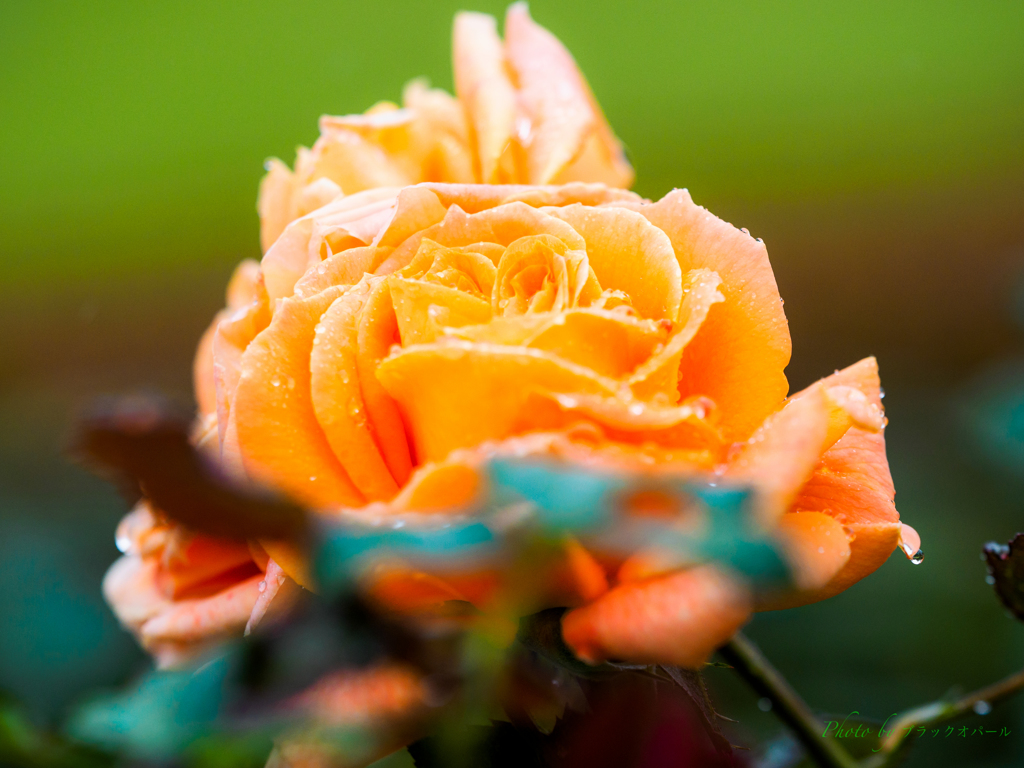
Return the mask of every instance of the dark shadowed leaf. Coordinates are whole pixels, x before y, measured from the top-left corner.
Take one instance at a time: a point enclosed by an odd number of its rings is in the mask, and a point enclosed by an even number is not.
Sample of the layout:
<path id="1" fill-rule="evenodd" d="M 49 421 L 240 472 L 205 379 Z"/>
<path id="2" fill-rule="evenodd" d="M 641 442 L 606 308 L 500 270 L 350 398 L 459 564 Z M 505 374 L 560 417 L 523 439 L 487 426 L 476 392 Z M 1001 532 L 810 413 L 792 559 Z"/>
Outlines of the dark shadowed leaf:
<path id="1" fill-rule="evenodd" d="M 161 398 L 136 396 L 98 402 L 82 419 L 72 444 L 72 452 L 99 474 L 114 482 L 132 503 L 144 495 L 162 513 L 196 531 L 229 538 L 295 538 L 301 536 L 306 527 L 306 513 L 301 507 L 262 489 L 242 485 L 229 479 L 195 449 L 189 439 L 189 421 Z"/>
<path id="2" fill-rule="evenodd" d="M 986 544 L 983 550 L 995 591 L 1005 606 L 1019 619 L 1024 620 L 1024 534 L 1017 534 L 1006 546 L 991 542 Z"/>

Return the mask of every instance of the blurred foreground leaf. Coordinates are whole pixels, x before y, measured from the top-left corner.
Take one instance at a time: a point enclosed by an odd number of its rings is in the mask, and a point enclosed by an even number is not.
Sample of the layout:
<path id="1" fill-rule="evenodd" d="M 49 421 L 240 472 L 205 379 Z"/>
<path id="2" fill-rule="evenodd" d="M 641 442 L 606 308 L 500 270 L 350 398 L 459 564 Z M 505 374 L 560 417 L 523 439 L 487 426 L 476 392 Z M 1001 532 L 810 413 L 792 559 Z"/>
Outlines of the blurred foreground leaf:
<path id="1" fill-rule="evenodd" d="M 196 531 L 232 539 L 261 538 L 296 538 L 306 529 L 306 513 L 301 507 L 267 491 L 232 481 L 198 451 L 189 439 L 190 421 L 161 398 L 137 396 L 97 402 L 81 421 L 71 449 L 84 462 L 109 479 L 134 503 L 143 495 L 162 513 Z"/>

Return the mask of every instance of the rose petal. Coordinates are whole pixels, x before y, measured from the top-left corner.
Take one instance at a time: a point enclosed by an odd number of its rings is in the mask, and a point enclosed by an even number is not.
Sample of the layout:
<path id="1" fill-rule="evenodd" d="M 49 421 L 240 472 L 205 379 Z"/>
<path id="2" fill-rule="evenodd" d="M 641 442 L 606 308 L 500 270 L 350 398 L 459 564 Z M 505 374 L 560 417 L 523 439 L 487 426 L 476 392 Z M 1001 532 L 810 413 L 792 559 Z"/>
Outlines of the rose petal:
<path id="1" fill-rule="evenodd" d="M 621 152 L 572 56 L 556 37 L 531 19 L 525 3 L 514 3 L 508 10 L 505 23 L 506 49 L 509 62 L 518 82 L 520 99 L 530 120 L 527 136 L 520 139 L 527 151 L 528 181 L 533 184 L 546 184 L 572 180 L 605 182 L 612 186 L 628 187 L 632 182 L 632 170 L 622 157 Z M 594 150 L 598 156 L 577 168 L 568 168 L 583 155 L 591 138 L 598 140 Z"/>
<path id="2" fill-rule="evenodd" d="M 823 455 L 820 464 L 793 503 L 794 510 L 820 512 L 830 515 L 850 532 L 851 557 L 845 567 L 822 589 L 801 595 L 788 605 L 817 601 L 841 592 L 878 568 L 896 548 L 901 530 L 898 513 L 893 502 L 895 491 L 885 453 L 884 435 L 879 431 L 871 431 L 855 425 Z M 850 386 L 865 394 L 870 405 L 881 408 L 880 388 L 875 358 L 867 358 L 822 380 L 822 386 Z"/>
<path id="3" fill-rule="evenodd" d="M 783 514 L 779 521 L 777 529 L 794 570 L 795 583 L 799 590 L 811 590 L 821 588 L 846 566 L 851 556 L 850 540 L 842 525 L 829 515 L 817 512 L 795 512 Z"/>
<path id="4" fill-rule="evenodd" d="M 455 15 L 453 38 L 453 58 L 455 91 L 459 100 L 464 106 L 473 126 L 477 154 L 480 166 L 480 179 L 485 183 L 496 183 L 500 158 L 511 142 L 517 113 L 515 89 L 508 74 L 502 42 L 499 37 L 494 17 L 482 13 L 460 12 Z"/>
<path id="5" fill-rule="evenodd" d="M 681 396 L 702 395 L 712 398 L 721 409 L 723 430 L 730 439 L 746 439 L 761 422 L 780 405 L 789 387 L 783 371 L 790 359 L 791 341 L 782 304 L 764 245 L 694 204 L 686 190 L 675 190 L 655 204 L 638 206 L 637 210 L 668 235 L 683 272 L 702 267 L 715 271 L 722 279 L 721 291 L 726 300 L 711 311 L 700 332 L 688 347 L 683 360 L 684 373 L 680 386 Z"/>
<path id="6" fill-rule="evenodd" d="M 291 221 L 295 218 L 292 202 L 295 189 L 295 180 L 293 174 L 284 163 L 272 157 L 266 164 L 267 173 L 260 182 L 257 207 L 260 219 L 260 237 L 262 253 L 266 253 Z"/>
<path id="7" fill-rule="evenodd" d="M 718 289 L 721 281 L 717 273 L 702 269 L 687 273 L 683 290 L 685 297 L 679 312 L 680 318 L 671 339 L 655 354 L 635 369 L 627 382 L 633 394 L 640 399 L 648 400 L 655 399 L 674 404 L 679 397 L 679 381 L 682 374 L 681 367 L 685 350 L 698 333 L 713 305 L 724 300 Z"/>
<path id="8" fill-rule="evenodd" d="M 439 336 L 444 334 L 447 327 L 453 328 L 485 322 L 491 318 L 491 307 L 489 302 L 459 290 L 445 286 L 420 280 L 408 280 L 391 275 L 389 282 L 401 339 L 402 346 L 432 342 Z"/>
<path id="9" fill-rule="evenodd" d="M 386 259 L 394 249 L 390 248 L 378 248 L 369 246 L 351 248 L 333 255 L 311 268 L 296 282 L 293 290 L 296 297 L 312 296 L 332 286 L 345 286 L 354 285 L 360 281 L 364 274 L 372 272 L 375 263 Z"/>
<path id="10" fill-rule="evenodd" d="M 313 348 L 314 328 L 329 306 L 344 292 L 345 288 L 333 287 L 307 299 L 292 298 L 281 301 L 269 327 L 259 334 L 243 355 L 233 410 L 237 427 L 239 446 L 245 469 L 254 478 L 281 489 L 306 503 L 321 506 L 339 504 L 356 505 L 364 500 L 334 454 L 316 418 L 310 391 L 310 356 Z"/>
<path id="11" fill-rule="evenodd" d="M 399 332 L 388 280 L 379 279 L 374 281 L 359 321 L 357 343 L 357 368 L 363 398 L 376 441 L 392 476 L 400 487 L 406 483 L 412 467 L 410 448 L 406 435 L 407 431 L 396 404 L 380 383 L 376 375 L 379 364 L 390 353 L 391 347 L 399 342 Z"/>
<path id="12" fill-rule="evenodd" d="M 424 238 L 449 247 L 465 246 L 480 242 L 495 243 L 506 246 L 522 237 L 546 234 L 560 239 L 572 250 L 585 251 L 585 241 L 569 225 L 555 217 L 541 212 L 523 203 L 515 202 L 468 215 L 457 203 L 450 206 L 443 221 L 407 239 L 377 273 L 382 274 L 404 267 L 411 262 Z"/>
<path id="13" fill-rule="evenodd" d="M 749 618 L 752 607 L 749 592 L 743 584 L 712 567 L 704 566 L 643 582 L 632 582 L 615 587 L 592 603 L 568 612 L 562 619 L 563 638 L 580 658 L 591 663 L 598 663 L 607 659 L 627 659 L 633 663 L 673 664 L 689 668 L 699 668 L 716 648 L 731 637 Z"/>
<path id="14" fill-rule="evenodd" d="M 757 491 L 760 504 L 760 516 L 766 522 L 771 522 L 788 509 L 818 464 L 827 445 L 832 407 L 821 383 L 816 383 L 789 401 L 783 409 L 769 417 L 765 422 L 730 460 L 725 475 L 738 483 L 750 484 Z"/>
<path id="15" fill-rule="evenodd" d="M 144 644 L 164 642 L 188 642 L 205 640 L 212 637 L 233 634 L 242 630 L 247 622 L 259 595 L 259 586 L 264 574 L 259 574 L 207 598 L 177 601 L 160 613 L 142 624 L 139 631 Z"/>
<path id="16" fill-rule="evenodd" d="M 389 499 L 397 493 L 398 486 L 388 469 L 377 445 L 362 394 L 358 365 L 358 327 L 361 314 L 371 287 L 365 280 L 346 292 L 332 303 L 314 329 L 315 335 L 310 361 L 310 385 L 312 402 L 316 418 L 334 453 L 357 488 L 369 500 Z"/>
<path id="17" fill-rule="evenodd" d="M 510 435 L 531 390 L 562 391 L 610 395 L 615 392 L 615 383 L 588 370 L 541 351 L 451 340 L 403 349 L 383 361 L 377 371 L 378 379 L 400 406 L 409 421 L 420 462 L 442 460 L 451 450 Z"/>
<path id="18" fill-rule="evenodd" d="M 682 275 L 670 239 L 641 215 L 624 208 L 610 207 L 594 208 L 576 204 L 567 207 L 542 209 L 547 213 L 569 223 L 584 239 L 590 264 L 603 288 L 621 290 L 629 296 L 633 307 L 644 317 L 655 319 L 677 317 L 682 297 Z"/>
<path id="19" fill-rule="evenodd" d="M 283 298 L 291 295 L 294 285 L 310 266 L 314 266 L 330 254 L 323 252 L 326 239 L 333 240 L 332 252 L 336 253 L 346 248 L 370 244 L 390 218 L 398 190 L 391 188 L 381 188 L 339 198 L 326 206 L 291 222 L 264 255 L 261 266 L 267 292 L 271 299 Z"/>

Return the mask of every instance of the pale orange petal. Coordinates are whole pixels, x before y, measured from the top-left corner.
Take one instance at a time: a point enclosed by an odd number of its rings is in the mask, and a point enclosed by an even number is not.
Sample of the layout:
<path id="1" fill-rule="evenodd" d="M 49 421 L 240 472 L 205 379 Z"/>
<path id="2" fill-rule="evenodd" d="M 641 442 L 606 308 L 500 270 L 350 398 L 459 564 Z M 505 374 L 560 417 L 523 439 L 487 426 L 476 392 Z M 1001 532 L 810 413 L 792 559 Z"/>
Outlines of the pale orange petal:
<path id="1" fill-rule="evenodd" d="M 332 253 L 337 253 L 347 248 L 369 245 L 391 218 L 398 189 L 382 188 L 342 197 L 325 206 L 290 223 L 264 256 L 261 265 L 266 288 L 271 299 L 283 298 L 291 295 L 294 285 L 310 266 L 314 266 Z"/>
<path id="2" fill-rule="evenodd" d="M 333 287 L 308 299 L 288 298 L 281 302 L 269 327 L 258 335 L 243 355 L 240 378 L 235 395 L 233 411 L 236 417 L 239 446 L 246 471 L 253 477 L 288 492 L 303 502 L 319 506 L 361 504 L 364 498 L 354 485 L 333 452 L 316 418 L 310 391 L 310 357 L 313 347 L 314 329 L 329 306 L 344 292 L 345 288 Z"/>
<path id="3" fill-rule="evenodd" d="M 362 310 L 371 286 L 365 280 L 334 301 L 315 328 L 315 338 L 310 360 L 312 401 L 317 419 L 334 453 L 357 488 L 369 500 L 390 499 L 399 489 L 389 471 L 375 441 L 361 389 L 357 358 L 358 326 Z"/>
<path id="4" fill-rule="evenodd" d="M 391 347 L 400 341 L 397 321 L 388 281 L 381 279 L 375 282 L 367 299 L 359 322 L 357 344 L 357 364 L 361 390 L 374 436 L 392 476 L 400 487 L 406 483 L 412 467 L 412 458 L 405 425 L 399 413 L 397 405 L 380 383 L 376 375 L 378 365 L 390 353 Z"/>
<path id="5" fill-rule="evenodd" d="M 444 459 L 451 450 L 509 436 L 518 420 L 531 390 L 560 391 L 613 395 L 616 383 L 542 351 L 452 340 L 417 346 L 399 351 L 382 362 L 377 372 L 378 378 L 389 393 L 399 404 L 410 424 L 419 462 Z"/>
<path id="6" fill-rule="evenodd" d="M 626 659 L 633 663 L 673 664 L 689 668 L 699 668 L 717 647 L 730 638 L 748 619 L 752 609 L 751 598 L 745 586 L 714 568 L 704 566 L 643 582 L 632 582 L 615 587 L 592 603 L 569 611 L 562 619 L 563 638 L 577 656 L 591 663 L 598 663 L 608 659 Z"/>
<path id="7" fill-rule="evenodd" d="M 795 512 L 784 514 L 779 520 L 777 530 L 789 559 L 794 568 L 794 578 L 796 587 L 801 590 L 819 589 L 833 579 L 847 564 L 851 555 L 850 540 L 842 525 L 831 516 L 817 512 Z"/>
<path id="8" fill-rule="evenodd" d="M 724 300 L 718 289 L 721 281 L 717 274 L 708 270 L 701 269 L 688 272 L 684 279 L 684 298 L 672 337 L 656 353 L 636 368 L 627 381 L 633 394 L 638 398 L 673 403 L 679 398 L 679 382 L 683 356 L 687 347 L 698 333 L 713 305 Z"/>
<path id="9" fill-rule="evenodd" d="M 178 601 L 159 614 L 145 622 L 140 629 L 140 635 L 144 644 L 170 641 L 183 642 L 198 641 L 213 637 L 219 637 L 243 631 L 259 595 L 259 586 L 264 574 L 259 574 L 207 598 Z"/>
<path id="10" fill-rule="evenodd" d="M 364 274 L 372 272 L 376 261 L 386 259 L 393 249 L 365 246 L 347 249 L 331 256 L 309 269 L 295 284 L 293 291 L 295 296 L 300 297 L 312 296 L 332 286 L 341 286 L 354 285 L 360 281 Z"/>
<path id="11" fill-rule="evenodd" d="M 669 236 L 683 272 L 698 268 L 714 270 L 722 279 L 721 291 L 726 300 L 713 308 L 702 328 L 685 353 L 680 390 L 683 396 L 704 395 L 714 400 L 721 409 L 724 430 L 730 439 L 746 439 L 768 415 L 779 407 L 787 393 L 788 383 L 783 372 L 790 359 L 791 340 L 779 293 L 764 245 L 694 204 L 686 190 L 675 190 L 655 204 L 638 206 L 637 210 Z"/>
<path id="12" fill-rule="evenodd" d="M 448 247 L 465 246 L 481 242 L 496 243 L 505 247 L 522 237 L 544 234 L 551 235 L 561 240 L 572 250 L 585 251 L 585 242 L 570 225 L 553 216 L 541 212 L 521 202 L 516 202 L 491 208 L 475 213 L 468 213 L 455 203 L 450 206 L 443 221 L 412 236 L 399 246 L 386 264 L 377 270 L 377 274 L 385 274 L 404 267 L 411 262 L 424 238 Z"/>
<path id="13" fill-rule="evenodd" d="M 760 503 L 760 514 L 765 522 L 773 521 L 789 508 L 821 459 L 828 438 L 832 406 L 819 382 L 792 399 L 782 410 L 768 418 L 765 422 L 730 460 L 725 475 L 740 484 L 749 484 L 756 490 Z"/>
<path id="14" fill-rule="evenodd" d="M 473 126 L 476 149 L 480 167 L 480 180 L 490 184 L 497 180 L 498 160 L 508 147 L 514 130 L 517 111 L 515 90 L 509 76 L 502 42 L 498 36 L 495 18 L 489 15 L 469 12 L 458 12 L 455 17 L 453 37 L 453 58 L 455 93 L 465 108 Z"/>
<path id="15" fill-rule="evenodd" d="M 643 317 L 676 319 L 682 297 L 682 275 L 671 242 L 663 232 L 633 211 L 615 207 L 591 207 L 575 204 L 560 208 L 545 208 L 544 212 L 568 222 L 585 240 L 589 262 L 602 288 L 620 290 L 629 296 L 633 306 Z"/>
<path id="16" fill-rule="evenodd" d="M 266 165 L 267 173 L 260 182 L 257 207 L 260 219 L 260 237 L 262 252 L 265 253 L 277 239 L 291 220 L 295 218 L 292 201 L 295 187 L 295 178 L 286 165 L 276 158 L 271 158 Z"/>
<path id="17" fill-rule="evenodd" d="M 381 145 L 348 128 L 324 126 L 323 132 L 311 150 L 316 169 L 314 178 L 325 177 L 337 184 L 346 195 L 381 187 L 402 187 L 419 181 Z"/>
<path id="18" fill-rule="evenodd" d="M 793 504 L 794 510 L 820 512 L 831 516 L 851 533 L 851 557 L 845 567 L 822 589 L 801 595 L 795 604 L 817 601 L 838 593 L 878 568 L 896 548 L 901 531 L 900 519 L 893 502 L 895 492 L 885 452 L 884 433 L 871 431 L 855 425 L 823 455 L 820 464 Z M 850 386 L 865 394 L 870 405 L 881 408 L 880 386 L 875 358 L 868 358 L 821 381 L 825 387 Z"/>
<path id="19" fill-rule="evenodd" d="M 508 9 L 505 25 L 506 52 L 518 85 L 520 99 L 530 120 L 528 134 L 519 140 L 526 148 L 529 183 L 544 184 L 575 180 L 605 182 L 617 186 L 629 186 L 632 180 L 631 170 L 624 160 L 583 77 L 571 55 L 556 37 L 531 19 L 525 3 L 516 3 Z M 595 174 L 586 177 L 564 173 L 585 153 L 590 138 L 597 138 L 596 152 L 605 157 L 602 163 L 589 158 L 586 164 L 574 170 Z"/>

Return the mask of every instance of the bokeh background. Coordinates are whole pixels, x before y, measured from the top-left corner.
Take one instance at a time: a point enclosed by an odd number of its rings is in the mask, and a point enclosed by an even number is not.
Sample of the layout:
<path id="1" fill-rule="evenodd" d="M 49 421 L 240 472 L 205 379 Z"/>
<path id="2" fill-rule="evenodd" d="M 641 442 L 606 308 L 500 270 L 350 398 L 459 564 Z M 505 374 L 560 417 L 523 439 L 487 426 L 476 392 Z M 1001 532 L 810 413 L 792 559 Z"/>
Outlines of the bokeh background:
<path id="1" fill-rule="evenodd" d="M 923 534 L 926 561 L 915 567 L 898 554 L 871 578 L 826 603 L 756 618 L 748 630 L 817 710 L 879 718 L 957 686 L 977 687 L 1024 665 L 1024 626 L 1007 618 L 985 581 L 980 546 L 1024 528 L 1024 4 L 1017 2 L 637 2 L 534 0 L 530 10 L 573 51 L 636 166 L 638 191 L 651 198 L 685 185 L 698 203 L 766 240 L 791 324 L 795 350 L 789 373 L 794 389 L 871 353 L 880 358 L 890 424 L 887 433 L 900 513 Z M 404 81 L 422 75 L 450 90 L 450 23 L 460 6 L 502 14 L 504 2 L 418 2 L 31 2 L 7 0 L 0 4 L 0 689 L 21 699 L 40 723 L 55 722 L 89 689 L 119 684 L 145 666 L 145 660 L 102 603 L 99 579 L 116 554 L 111 531 L 125 507 L 111 489 L 66 461 L 61 447 L 76 408 L 96 394 L 154 388 L 189 403 L 191 354 L 236 262 L 259 254 L 255 194 L 265 157 L 293 160 L 295 145 L 313 142 L 319 114 L 360 112 L 379 99 L 398 99 Z M 1024 765 L 1024 700 L 996 707 L 984 727 L 1009 727 L 1010 736 L 922 738 L 908 765 Z M 708 673 L 721 711 L 738 719 L 732 739 L 754 747 L 782 731 L 726 669 Z"/>

